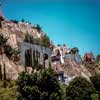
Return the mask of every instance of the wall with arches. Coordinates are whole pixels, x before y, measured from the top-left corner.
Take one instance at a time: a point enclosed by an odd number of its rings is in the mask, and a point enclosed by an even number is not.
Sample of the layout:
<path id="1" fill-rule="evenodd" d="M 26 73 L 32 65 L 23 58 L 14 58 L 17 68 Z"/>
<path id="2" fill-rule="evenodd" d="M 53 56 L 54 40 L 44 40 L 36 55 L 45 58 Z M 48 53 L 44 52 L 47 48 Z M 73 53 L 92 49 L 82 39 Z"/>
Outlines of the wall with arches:
<path id="1" fill-rule="evenodd" d="M 24 42 L 22 43 L 21 43 L 20 47 L 20 51 L 21 61 L 23 65 L 25 65 L 30 66 L 28 65 L 32 66 L 30 65 L 34 66 L 34 63 L 35 65 L 38 61 L 38 64 L 43 65 L 44 65 L 44 59 L 45 61 L 44 56 L 44 54 L 47 54 L 48 56 L 48 60 L 50 58 L 52 51 L 51 49 L 40 45 L 32 44 Z"/>

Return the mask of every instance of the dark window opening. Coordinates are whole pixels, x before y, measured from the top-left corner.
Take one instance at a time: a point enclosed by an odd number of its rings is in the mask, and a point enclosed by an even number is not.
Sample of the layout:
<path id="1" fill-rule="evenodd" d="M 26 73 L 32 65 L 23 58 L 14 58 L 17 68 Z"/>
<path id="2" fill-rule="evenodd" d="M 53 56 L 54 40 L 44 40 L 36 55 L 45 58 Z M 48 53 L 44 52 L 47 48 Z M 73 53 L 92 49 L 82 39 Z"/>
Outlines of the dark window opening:
<path id="1" fill-rule="evenodd" d="M 27 49 L 25 52 L 25 64 L 27 67 L 32 66 L 32 57 L 31 53 L 32 55 L 31 49 Z"/>

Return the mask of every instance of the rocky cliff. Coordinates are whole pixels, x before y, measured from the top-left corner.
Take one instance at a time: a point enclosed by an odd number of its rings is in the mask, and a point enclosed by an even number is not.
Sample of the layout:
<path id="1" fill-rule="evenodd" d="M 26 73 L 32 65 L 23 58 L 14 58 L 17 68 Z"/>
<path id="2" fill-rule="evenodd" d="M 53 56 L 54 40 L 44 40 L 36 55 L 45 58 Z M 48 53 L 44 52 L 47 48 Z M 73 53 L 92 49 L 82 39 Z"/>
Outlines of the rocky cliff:
<path id="1" fill-rule="evenodd" d="M 19 48 L 21 41 L 22 43 L 25 37 L 25 33 L 26 35 L 27 33 L 31 35 L 34 39 L 39 38 L 37 39 L 41 40 L 41 37 L 44 36 L 45 33 L 38 27 L 32 25 L 28 23 L 22 22 L 17 22 L 13 21 L 4 20 L 0 22 L 2 23 L 1 24 L 2 28 L 1 26 L 0 33 L 1 33 L 5 36 L 9 37 L 8 42 L 7 40 L 7 44 L 8 44 L 13 48 Z M 87 78 L 88 78 L 93 75 L 97 73 L 100 73 L 100 71 L 95 67 L 96 66 L 92 64 L 90 65 L 88 64 L 78 63 L 74 60 L 71 60 L 69 59 L 62 64 L 58 62 L 55 62 L 57 63 L 52 65 L 52 66 L 55 70 L 60 71 L 64 71 L 64 76 L 72 76 L 70 77 L 75 76 L 75 77 L 79 76 L 83 76 Z M 20 62 L 20 60 L 17 64 L 13 61 L 8 59 L 6 55 L 4 53 L 3 58 L 3 62 L 2 59 L 2 55 L 0 55 L 0 65 L 6 64 L 5 65 L 6 69 L 7 77 L 11 79 L 16 79 L 18 77 L 18 73 L 23 72 L 25 68 L 24 67 Z M 70 49 L 65 47 L 61 48 L 60 54 L 61 53 L 63 49 L 64 52 L 65 53 L 63 54 L 71 52 L 70 51 Z M 3 71 L 3 66 L 2 68 L 2 73 Z M 63 55 L 62 53 L 61 55 Z"/>

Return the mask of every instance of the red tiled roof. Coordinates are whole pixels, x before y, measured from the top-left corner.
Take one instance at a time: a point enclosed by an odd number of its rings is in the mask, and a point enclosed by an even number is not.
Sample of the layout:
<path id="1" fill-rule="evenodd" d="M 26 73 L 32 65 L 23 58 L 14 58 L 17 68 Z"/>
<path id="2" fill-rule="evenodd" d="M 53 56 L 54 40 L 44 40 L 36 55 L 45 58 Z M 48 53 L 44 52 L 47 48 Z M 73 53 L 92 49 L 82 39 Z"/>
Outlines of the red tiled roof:
<path id="1" fill-rule="evenodd" d="M 83 56 L 89 58 L 94 59 L 94 57 L 93 53 L 87 53 Z"/>

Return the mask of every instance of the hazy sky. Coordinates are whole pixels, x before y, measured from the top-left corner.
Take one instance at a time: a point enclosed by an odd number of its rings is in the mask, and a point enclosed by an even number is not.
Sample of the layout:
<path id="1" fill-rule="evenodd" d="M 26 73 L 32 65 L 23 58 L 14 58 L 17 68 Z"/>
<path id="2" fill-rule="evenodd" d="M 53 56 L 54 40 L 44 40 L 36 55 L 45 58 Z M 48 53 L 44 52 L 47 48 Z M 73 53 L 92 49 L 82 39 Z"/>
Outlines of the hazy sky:
<path id="1" fill-rule="evenodd" d="M 80 52 L 82 55 L 86 52 L 90 52 L 91 51 L 96 54 L 100 54 L 100 1 L 98 0 L 3 0 L 3 12 L 4 16 L 8 19 L 14 19 L 21 20 L 23 17 L 25 20 L 29 20 L 33 24 L 39 24 L 41 25 L 43 29 L 56 44 L 61 44 L 66 43 L 70 48 L 74 47 L 74 46 L 79 48 Z"/>

